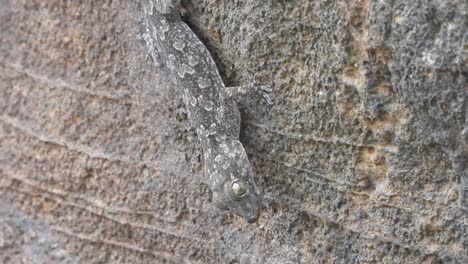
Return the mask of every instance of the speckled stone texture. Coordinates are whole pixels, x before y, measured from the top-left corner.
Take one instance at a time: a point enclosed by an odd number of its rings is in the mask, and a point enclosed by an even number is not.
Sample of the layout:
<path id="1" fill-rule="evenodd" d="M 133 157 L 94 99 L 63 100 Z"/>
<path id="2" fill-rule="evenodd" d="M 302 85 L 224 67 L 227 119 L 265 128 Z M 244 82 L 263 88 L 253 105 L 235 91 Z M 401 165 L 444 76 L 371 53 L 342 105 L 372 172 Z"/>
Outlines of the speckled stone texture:
<path id="1" fill-rule="evenodd" d="M 276 84 L 275 105 L 247 104 L 241 106 L 242 122 L 241 138 L 251 161 L 257 185 L 262 193 L 263 209 L 258 223 L 248 224 L 236 215 L 220 213 L 211 202 L 211 192 L 202 173 L 202 156 L 195 132 L 189 127 L 184 104 L 162 65 L 156 65 L 147 53 L 142 37 L 141 2 L 125 0 L 77 1 L 0 0 L 0 263 L 468 263 L 468 177 L 465 166 L 467 148 L 466 115 L 467 37 L 466 1 L 344 1 L 306 0 L 238 1 L 192 0 L 183 2 L 185 19 L 211 51 L 227 86 L 250 84 L 253 71 L 259 82 Z"/>

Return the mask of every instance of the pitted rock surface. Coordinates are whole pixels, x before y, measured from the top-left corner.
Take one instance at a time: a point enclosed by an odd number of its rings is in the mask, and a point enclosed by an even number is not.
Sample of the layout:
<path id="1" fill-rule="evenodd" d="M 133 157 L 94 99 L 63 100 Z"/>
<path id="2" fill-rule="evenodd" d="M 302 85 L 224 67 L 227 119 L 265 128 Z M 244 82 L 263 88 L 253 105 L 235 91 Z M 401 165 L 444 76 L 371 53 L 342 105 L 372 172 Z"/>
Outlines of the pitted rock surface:
<path id="1" fill-rule="evenodd" d="M 464 1 L 229 1 L 199 0 L 183 1 L 184 19 L 208 48 L 227 87 L 250 84 L 252 71 L 260 83 L 275 81 L 275 103 L 272 107 L 240 103 L 242 122 L 240 139 L 251 162 L 255 181 L 262 194 L 262 212 L 257 223 L 250 224 L 231 213 L 220 216 L 213 206 L 212 193 L 203 176 L 203 154 L 194 129 L 190 128 L 183 96 L 174 87 L 166 66 L 150 58 L 143 34 L 143 3 L 138 1 L 0 1 L 0 262 L 91 263 L 332 263 L 468 263 L 467 231 L 468 179 L 466 168 L 466 5 Z M 200 89 L 208 85 L 207 80 L 198 80 Z"/>

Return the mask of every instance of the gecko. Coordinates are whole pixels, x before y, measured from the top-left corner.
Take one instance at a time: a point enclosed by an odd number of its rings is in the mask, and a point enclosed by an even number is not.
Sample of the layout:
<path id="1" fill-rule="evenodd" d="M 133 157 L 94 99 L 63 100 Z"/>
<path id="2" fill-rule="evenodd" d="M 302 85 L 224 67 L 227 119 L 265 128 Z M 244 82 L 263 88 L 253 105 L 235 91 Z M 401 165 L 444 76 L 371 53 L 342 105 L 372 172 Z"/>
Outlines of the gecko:
<path id="1" fill-rule="evenodd" d="M 197 137 L 202 149 L 203 163 L 203 173 L 209 184 L 212 194 L 212 202 L 220 209 L 224 211 L 228 210 L 241 217 L 249 223 L 255 223 L 259 217 L 260 211 L 259 191 L 254 181 L 252 168 L 243 145 L 239 140 L 240 126 L 240 114 L 238 108 L 239 102 L 256 98 L 261 98 L 268 104 L 273 104 L 272 91 L 272 85 L 265 85 L 251 84 L 243 86 L 226 87 L 215 63 L 209 52 L 203 43 L 182 19 L 180 13 L 181 4 L 179 0 L 157 0 L 149 1 L 149 5 L 144 7 L 143 24 L 146 32 L 145 39 L 148 50 L 153 60 L 160 61 L 169 69 L 170 76 L 183 100 L 185 105 L 190 125 L 196 130 Z"/>

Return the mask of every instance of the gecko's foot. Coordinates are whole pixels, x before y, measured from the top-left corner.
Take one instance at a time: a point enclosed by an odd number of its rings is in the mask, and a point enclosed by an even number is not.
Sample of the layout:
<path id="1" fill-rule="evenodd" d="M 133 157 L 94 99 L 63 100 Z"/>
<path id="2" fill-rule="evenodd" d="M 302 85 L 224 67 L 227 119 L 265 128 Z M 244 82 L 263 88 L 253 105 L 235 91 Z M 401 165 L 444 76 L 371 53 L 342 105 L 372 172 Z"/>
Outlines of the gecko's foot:
<path id="1" fill-rule="evenodd" d="M 274 99 L 271 95 L 271 94 L 273 91 L 273 89 L 274 85 L 260 85 L 262 86 L 258 86 L 257 92 L 261 95 L 263 100 L 266 104 L 270 105 L 274 104 Z"/>
<path id="2" fill-rule="evenodd" d="M 261 96 L 263 100 L 266 104 L 270 105 L 274 104 L 274 100 L 272 96 L 270 95 L 273 91 L 275 86 L 274 83 L 270 85 L 262 85 L 257 82 L 257 78 L 256 74 L 252 70 L 248 70 L 248 72 L 252 81 L 251 86 L 255 87 L 254 88 L 253 90 L 259 95 Z"/>

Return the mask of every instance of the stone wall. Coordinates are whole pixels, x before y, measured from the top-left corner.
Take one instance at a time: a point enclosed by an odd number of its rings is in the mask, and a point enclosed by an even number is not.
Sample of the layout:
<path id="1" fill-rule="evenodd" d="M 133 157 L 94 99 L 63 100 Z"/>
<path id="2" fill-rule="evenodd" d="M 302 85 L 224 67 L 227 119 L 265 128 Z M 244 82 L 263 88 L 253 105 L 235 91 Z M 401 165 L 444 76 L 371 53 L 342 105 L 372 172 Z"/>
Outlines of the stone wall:
<path id="1" fill-rule="evenodd" d="M 465 1 L 369 1 L 282 0 L 262 1 L 184 0 L 184 18 L 209 48 L 227 85 L 249 84 L 254 71 L 259 82 L 276 84 L 275 105 L 242 105 L 242 139 L 253 166 L 257 184 L 262 193 L 263 210 L 258 223 L 250 224 L 236 216 L 219 212 L 210 202 L 211 193 L 202 173 L 201 151 L 194 131 L 190 129 L 181 98 L 162 66 L 157 66 L 148 55 L 142 37 L 141 2 L 124 0 L 78 1 L 0 0 L 0 261 L 6 263 L 321 263 L 468 263 L 468 178 L 465 167 L 466 143 L 467 9 Z"/>

